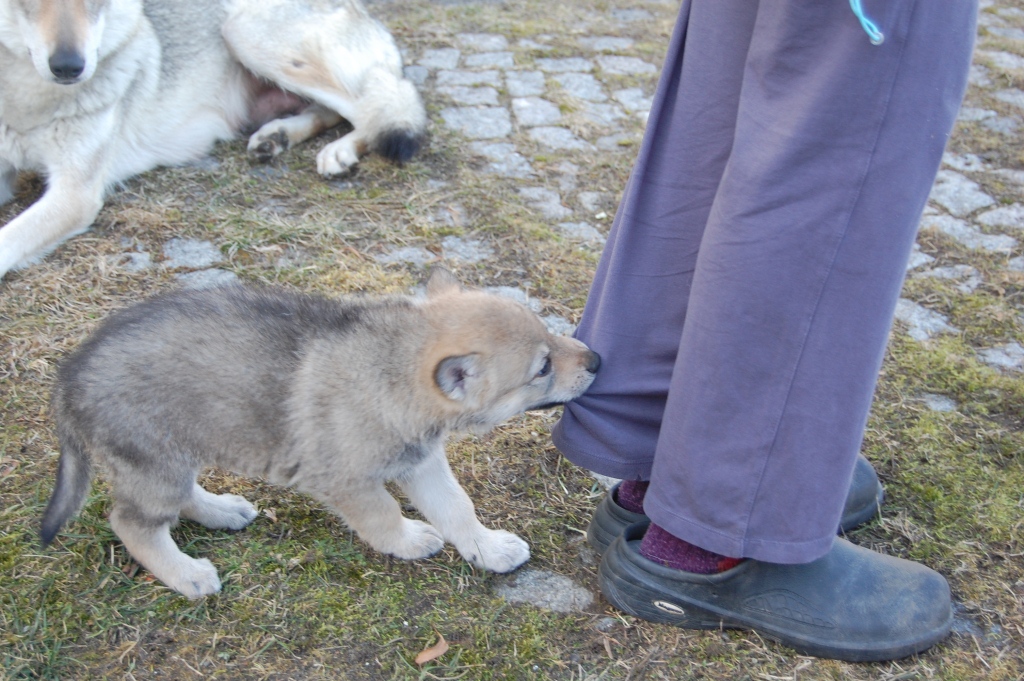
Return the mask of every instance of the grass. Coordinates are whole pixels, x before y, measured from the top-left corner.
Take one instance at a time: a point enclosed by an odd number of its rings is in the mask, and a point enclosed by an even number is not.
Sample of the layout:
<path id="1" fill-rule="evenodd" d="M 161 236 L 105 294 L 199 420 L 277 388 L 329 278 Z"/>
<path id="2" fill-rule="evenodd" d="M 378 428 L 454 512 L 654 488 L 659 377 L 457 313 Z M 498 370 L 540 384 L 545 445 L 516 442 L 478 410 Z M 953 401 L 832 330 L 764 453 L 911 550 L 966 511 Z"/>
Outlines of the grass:
<path id="1" fill-rule="evenodd" d="M 161 268 L 161 246 L 174 236 L 211 240 L 221 248 L 225 267 L 247 281 L 327 293 L 405 291 L 422 280 L 422 269 L 377 263 L 373 256 L 395 246 L 417 245 L 440 255 L 442 238 L 451 235 L 484 239 L 497 256 L 479 265 L 448 264 L 473 285 L 526 285 L 547 313 L 578 321 L 599 252 L 567 240 L 520 200 L 517 181 L 487 175 L 462 140 L 435 123 L 428 149 L 402 168 L 368 157 L 354 177 L 326 182 L 315 174 L 315 152 L 337 132 L 290 151 L 269 168 L 251 166 L 241 141 L 219 146 L 207 163 L 153 171 L 128 182 L 110 197 L 93 230 L 68 242 L 39 264 L 0 284 L 0 679 L 187 678 L 264 679 L 923 679 L 1007 681 L 1024 677 L 1024 380 L 981 364 L 976 351 L 1023 339 L 1024 275 L 1006 270 L 1007 257 L 966 250 L 939 233 L 923 232 L 919 243 L 940 265 L 971 264 L 985 282 L 969 295 L 940 279 L 909 279 L 903 295 L 946 315 L 962 332 L 921 344 L 895 330 L 863 446 L 888 490 L 882 518 L 850 536 L 860 545 L 925 562 L 949 578 L 958 616 L 951 638 L 920 656 L 889 663 L 855 665 L 803 657 L 748 632 L 696 632 L 651 625 L 616 612 L 596 592 L 596 559 L 581 537 L 602 490 L 587 473 L 563 460 L 549 443 L 555 414 L 532 414 L 515 420 L 489 436 L 450 443 L 452 465 L 487 524 L 518 532 L 532 544 L 531 566 L 566 575 L 596 594 L 586 612 L 566 615 L 503 601 L 494 592 L 508 577 L 474 571 L 449 548 L 432 559 L 409 564 L 375 553 L 314 501 L 290 491 L 213 470 L 203 481 L 211 491 L 244 494 L 262 510 L 258 521 L 240 533 L 210 531 L 185 521 L 174 534 L 186 552 L 213 560 L 225 584 L 222 594 L 193 603 L 169 591 L 131 560 L 108 527 L 109 491 L 99 479 L 82 511 L 48 550 L 39 549 L 35 531 L 54 478 L 57 445 L 46 405 L 56 364 L 111 312 L 176 284 L 175 272 Z M 373 5 L 410 53 L 453 45 L 459 32 L 501 32 L 515 39 L 549 34 L 554 52 L 516 51 L 525 65 L 538 56 L 577 56 L 580 35 L 624 35 L 635 39 L 632 55 L 659 63 L 672 25 L 672 7 L 643 3 L 652 19 L 624 25 L 609 13 L 626 2 L 432 4 L 416 1 Z M 539 172 L 533 186 L 559 187 L 564 160 L 578 165 L 577 189 L 562 191 L 568 204 L 576 191 L 600 191 L 611 216 L 638 147 L 565 154 L 543 150 L 517 131 L 515 143 Z M 954 152 L 979 154 L 994 168 L 1024 168 L 1019 149 L 977 124 L 961 124 L 950 143 Z M 16 203 L 0 207 L 2 223 L 25 208 L 42 190 L 39 178 L 23 177 Z M 1000 203 L 1022 202 L 1021 190 L 996 175 L 977 177 Z M 412 660 L 442 635 L 451 646 L 446 654 L 420 668 Z M 151 253 L 155 267 L 136 273 L 121 266 L 132 249 Z M 972 87 L 968 103 L 1010 113 L 1007 105 Z M 921 400 L 937 394 L 955 401 L 955 411 L 933 412 Z M 988 49 L 1019 50 L 1010 40 L 982 37 Z M 428 91 L 426 100 L 435 120 L 445 101 Z M 622 80 L 652 92 L 654 79 Z M 992 70 L 1001 87 L 1016 81 Z M 605 231 L 611 220 L 587 219 Z"/>

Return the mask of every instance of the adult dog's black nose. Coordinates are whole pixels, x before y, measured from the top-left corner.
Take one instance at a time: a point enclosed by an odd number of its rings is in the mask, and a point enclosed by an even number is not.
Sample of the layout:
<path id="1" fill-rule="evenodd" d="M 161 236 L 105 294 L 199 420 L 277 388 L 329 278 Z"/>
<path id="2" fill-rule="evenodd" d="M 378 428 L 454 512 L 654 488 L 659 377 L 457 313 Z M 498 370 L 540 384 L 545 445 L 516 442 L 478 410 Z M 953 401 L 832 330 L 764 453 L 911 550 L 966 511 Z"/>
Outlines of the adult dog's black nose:
<path id="1" fill-rule="evenodd" d="M 597 372 L 601 364 L 601 358 L 599 354 L 590 350 L 586 360 L 585 368 L 588 372 L 593 374 Z"/>
<path id="2" fill-rule="evenodd" d="M 66 47 L 59 47 L 51 56 L 48 63 L 50 69 L 58 82 L 66 84 L 75 82 L 85 70 L 85 60 L 81 53 L 74 49 Z"/>

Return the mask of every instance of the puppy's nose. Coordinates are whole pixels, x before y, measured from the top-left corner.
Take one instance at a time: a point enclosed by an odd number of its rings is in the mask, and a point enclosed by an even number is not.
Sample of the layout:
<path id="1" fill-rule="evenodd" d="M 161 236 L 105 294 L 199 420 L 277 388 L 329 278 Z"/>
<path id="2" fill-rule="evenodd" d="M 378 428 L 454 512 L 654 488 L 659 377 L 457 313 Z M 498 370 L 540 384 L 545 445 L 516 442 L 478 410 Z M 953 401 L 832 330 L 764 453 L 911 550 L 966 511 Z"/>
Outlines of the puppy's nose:
<path id="1" fill-rule="evenodd" d="M 590 350 L 586 360 L 585 368 L 588 372 L 593 374 L 597 372 L 601 364 L 601 358 L 599 354 Z"/>
<path id="2" fill-rule="evenodd" d="M 85 61 L 83 56 L 75 49 L 66 47 L 58 47 L 56 51 L 51 55 L 48 64 L 51 71 L 58 81 L 64 83 L 70 83 L 76 80 L 85 70 Z"/>

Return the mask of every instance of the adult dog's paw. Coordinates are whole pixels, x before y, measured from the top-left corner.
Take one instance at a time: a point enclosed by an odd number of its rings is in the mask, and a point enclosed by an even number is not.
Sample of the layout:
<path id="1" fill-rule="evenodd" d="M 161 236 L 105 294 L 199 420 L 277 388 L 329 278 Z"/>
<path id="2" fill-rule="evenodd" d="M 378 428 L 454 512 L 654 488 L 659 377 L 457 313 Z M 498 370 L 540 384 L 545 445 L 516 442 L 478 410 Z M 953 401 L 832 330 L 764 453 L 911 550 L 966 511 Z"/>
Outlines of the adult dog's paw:
<path id="1" fill-rule="evenodd" d="M 529 546 L 523 539 L 512 533 L 500 530 L 489 530 L 485 529 L 470 544 L 459 548 L 460 552 L 465 559 L 476 567 L 498 573 L 505 573 L 513 570 L 529 560 L 530 556 Z"/>
<path id="2" fill-rule="evenodd" d="M 276 130 L 268 130 L 267 125 L 249 138 L 247 150 L 250 156 L 260 163 L 268 163 L 289 148 L 290 142 L 286 131 L 283 127 Z"/>
<path id="3" fill-rule="evenodd" d="M 317 155 L 317 167 L 318 173 L 325 177 L 333 177 L 345 175 L 353 171 L 359 160 L 358 152 L 353 141 L 345 136 L 325 146 Z"/>

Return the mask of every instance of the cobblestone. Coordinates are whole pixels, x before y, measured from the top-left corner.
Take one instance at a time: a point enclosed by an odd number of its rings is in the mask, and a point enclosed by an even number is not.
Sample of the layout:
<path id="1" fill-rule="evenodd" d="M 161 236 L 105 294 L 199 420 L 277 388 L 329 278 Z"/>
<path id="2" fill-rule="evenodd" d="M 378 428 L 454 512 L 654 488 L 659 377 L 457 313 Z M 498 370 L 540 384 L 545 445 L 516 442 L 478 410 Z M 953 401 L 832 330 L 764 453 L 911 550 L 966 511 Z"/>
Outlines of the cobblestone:
<path id="1" fill-rule="evenodd" d="M 508 110 L 502 107 L 458 107 L 441 110 L 441 116 L 448 127 L 459 132 L 472 139 L 504 138 L 512 131 L 512 125 Z"/>

